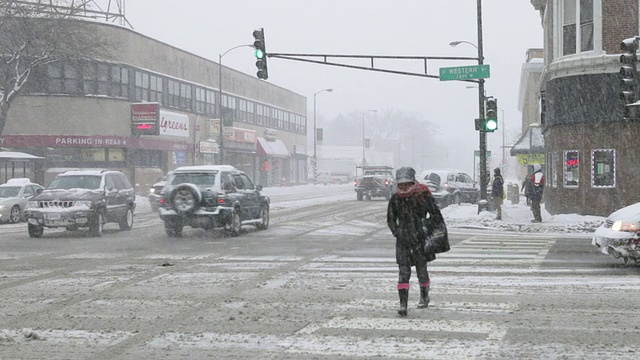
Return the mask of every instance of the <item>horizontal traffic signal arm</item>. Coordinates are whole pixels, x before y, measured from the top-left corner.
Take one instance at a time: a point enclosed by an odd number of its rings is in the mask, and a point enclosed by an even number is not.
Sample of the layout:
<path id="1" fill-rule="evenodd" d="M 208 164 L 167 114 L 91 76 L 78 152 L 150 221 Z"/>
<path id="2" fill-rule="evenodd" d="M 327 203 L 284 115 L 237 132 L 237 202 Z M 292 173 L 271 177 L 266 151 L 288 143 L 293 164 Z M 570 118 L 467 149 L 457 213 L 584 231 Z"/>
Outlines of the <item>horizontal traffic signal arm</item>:
<path id="1" fill-rule="evenodd" d="M 428 74 L 428 60 L 451 60 L 478 61 L 477 57 L 446 57 L 424 56 L 391 56 L 369 55 L 326 54 L 306 54 L 284 53 L 266 53 L 267 57 L 272 58 L 279 58 L 289 60 L 320 64 L 325 65 L 341 67 L 364 70 L 405 75 L 440 79 L 439 75 L 432 75 Z M 375 60 L 399 60 L 412 61 L 421 60 L 424 64 L 424 73 L 410 72 L 390 69 L 386 68 L 376 67 Z M 333 58 L 346 60 L 349 59 L 366 59 L 370 61 L 370 66 L 362 66 L 349 64 L 338 62 L 340 60 L 328 61 Z M 475 83 L 480 81 L 476 79 L 458 80 Z"/>

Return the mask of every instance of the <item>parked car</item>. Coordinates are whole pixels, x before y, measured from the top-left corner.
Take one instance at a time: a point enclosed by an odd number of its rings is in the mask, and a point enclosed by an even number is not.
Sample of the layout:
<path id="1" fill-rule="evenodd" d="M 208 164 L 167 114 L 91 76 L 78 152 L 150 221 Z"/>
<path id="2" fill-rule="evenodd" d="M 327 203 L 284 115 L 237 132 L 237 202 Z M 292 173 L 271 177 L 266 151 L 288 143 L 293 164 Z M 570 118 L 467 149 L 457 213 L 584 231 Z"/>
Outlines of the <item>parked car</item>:
<path id="1" fill-rule="evenodd" d="M 40 185 L 32 182 L 27 178 L 15 178 L 7 181 L 7 183 L 0 185 L 0 222 L 18 223 L 23 217 L 23 212 L 26 207 L 28 200 L 35 196 L 45 188 Z"/>
<path id="2" fill-rule="evenodd" d="M 478 184 L 467 174 L 461 171 L 453 169 L 432 169 L 423 171 L 419 176 L 417 180 L 430 187 L 434 197 L 441 208 L 445 207 L 451 204 L 459 204 L 463 202 L 468 203 L 477 203 L 480 196 Z"/>
<path id="3" fill-rule="evenodd" d="M 598 247 L 602 253 L 611 255 L 615 258 L 622 258 L 626 264 L 630 259 L 637 263 L 640 262 L 640 203 L 635 203 L 614 212 L 608 216 L 603 224 L 595 230 L 592 240 L 592 245 Z"/>
<path id="4" fill-rule="evenodd" d="M 153 212 L 157 212 L 161 205 L 160 201 L 162 198 L 162 191 L 171 172 L 169 172 L 157 182 L 153 184 L 153 185 L 149 191 L 148 197 L 151 209 Z"/>
<path id="5" fill-rule="evenodd" d="M 63 227 L 71 231 L 81 228 L 88 228 L 91 236 L 102 236 L 104 224 L 110 222 L 117 222 L 121 230 L 130 230 L 133 224 L 135 205 L 135 190 L 127 178 L 122 172 L 103 169 L 88 169 L 86 170 L 71 170 L 58 174 L 42 192 L 28 201 L 25 216 L 28 223 L 28 231 L 30 236 L 34 238 L 42 237 L 44 228 L 56 228 Z"/>
<path id="6" fill-rule="evenodd" d="M 191 166 L 179 167 L 170 174 L 164 187 L 159 212 L 160 217 L 164 222 L 166 234 L 170 237 L 181 236 L 184 225 L 196 228 L 211 229 L 222 228 L 227 236 L 236 236 L 240 234 L 242 225 L 253 224 L 260 230 L 268 229 L 269 223 L 269 213 L 270 201 L 269 197 L 261 193 L 262 186 L 253 184 L 246 174 L 232 166 L 226 165 L 216 166 Z"/>

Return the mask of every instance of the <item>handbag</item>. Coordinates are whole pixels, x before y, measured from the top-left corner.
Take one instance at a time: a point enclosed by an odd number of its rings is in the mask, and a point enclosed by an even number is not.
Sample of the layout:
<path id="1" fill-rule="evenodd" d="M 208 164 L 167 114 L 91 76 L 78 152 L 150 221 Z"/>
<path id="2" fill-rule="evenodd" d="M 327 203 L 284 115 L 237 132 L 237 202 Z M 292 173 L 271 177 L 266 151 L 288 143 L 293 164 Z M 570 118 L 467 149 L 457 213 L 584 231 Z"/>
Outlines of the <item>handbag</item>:
<path id="1" fill-rule="evenodd" d="M 434 254 L 446 252 L 450 250 L 450 246 L 448 238 L 448 233 L 446 225 L 444 221 L 439 222 L 434 224 L 430 224 L 428 219 L 425 225 L 427 229 L 426 235 L 425 248 L 425 252 Z"/>

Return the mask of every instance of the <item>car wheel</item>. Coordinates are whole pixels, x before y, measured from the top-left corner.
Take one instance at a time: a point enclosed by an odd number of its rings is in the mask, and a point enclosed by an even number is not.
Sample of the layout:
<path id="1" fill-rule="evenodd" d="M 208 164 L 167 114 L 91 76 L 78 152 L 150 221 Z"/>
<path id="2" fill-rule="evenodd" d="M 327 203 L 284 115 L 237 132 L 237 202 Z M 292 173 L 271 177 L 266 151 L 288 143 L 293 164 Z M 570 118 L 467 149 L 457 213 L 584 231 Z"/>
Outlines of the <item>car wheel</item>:
<path id="1" fill-rule="evenodd" d="M 357 199 L 358 201 L 362 201 L 363 199 L 363 194 L 361 192 L 357 192 Z"/>
<path id="2" fill-rule="evenodd" d="M 170 198 L 171 203 L 176 212 L 181 213 L 188 213 L 193 211 L 197 209 L 199 201 L 198 195 L 194 189 L 188 186 L 180 186 L 172 191 Z"/>
<path id="3" fill-rule="evenodd" d="M 129 207 L 125 215 L 119 222 L 119 224 L 120 230 L 127 231 L 131 230 L 133 225 L 134 217 L 131 207 Z"/>
<path id="4" fill-rule="evenodd" d="M 268 228 L 270 219 L 269 214 L 269 210 L 268 206 L 264 205 L 261 207 L 260 214 L 260 220 L 261 220 L 257 225 L 257 229 L 260 230 L 265 230 Z"/>
<path id="5" fill-rule="evenodd" d="M 92 236 L 97 237 L 101 237 L 103 234 L 103 229 L 105 221 L 104 216 L 101 212 L 98 212 L 94 217 L 91 222 L 89 226 L 89 231 L 91 235 Z"/>
<path id="6" fill-rule="evenodd" d="M 452 204 L 460 205 L 461 203 L 461 196 L 459 194 L 455 194 L 453 198 L 453 200 Z"/>
<path id="7" fill-rule="evenodd" d="M 18 205 L 14 205 L 11 209 L 10 211 L 9 222 L 12 223 L 17 223 L 19 222 L 21 217 L 21 213 L 20 209 Z"/>
<path id="8" fill-rule="evenodd" d="M 43 235 L 44 228 L 43 226 L 35 225 L 29 223 L 28 226 L 28 232 L 31 238 L 41 238 Z"/>
<path id="9" fill-rule="evenodd" d="M 182 233 L 183 227 L 180 221 L 178 220 L 166 220 L 164 224 L 165 228 L 166 235 L 169 237 L 181 237 Z"/>
<path id="10" fill-rule="evenodd" d="M 365 196 L 367 201 L 371 201 L 372 200 L 372 196 L 369 194 L 368 194 Z"/>
<path id="11" fill-rule="evenodd" d="M 235 237 L 239 235 L 241 231 L 241 221 L 239 211 L 235 208 L 231 215 L 231 222 L 226 225 L 225 228 L 225 235 L 228 236 Z"/>

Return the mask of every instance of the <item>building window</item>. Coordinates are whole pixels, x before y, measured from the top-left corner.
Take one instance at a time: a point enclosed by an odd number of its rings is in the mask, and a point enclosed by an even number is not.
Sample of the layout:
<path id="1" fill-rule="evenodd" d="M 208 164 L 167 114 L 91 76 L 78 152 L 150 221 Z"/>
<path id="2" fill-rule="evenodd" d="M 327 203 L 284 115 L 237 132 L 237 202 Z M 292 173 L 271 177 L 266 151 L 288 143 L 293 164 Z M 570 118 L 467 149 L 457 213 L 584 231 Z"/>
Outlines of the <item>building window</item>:
<path id="1" fill-rule="evenodd" d="M 128 76 L 129 78 L 128 70 L 126 67 L 122 67 L 114 64 L 111 68 L 111 91 L 110 95 L 114 97 L 125 98 L 129 98 L 129 93 L 128 89 L 129 83 Z"/>
<path id="2" fill-rule="evenodd" d="M 551 177 L 551 187 L 555 188 L 558 187 L 558 180 L 557 182 L 558 176 L 557 166 L 558 162 L 558 153 L 556 152 L 552 152 L 551 165 L 551 173 L 550 171 Z"/>
<path id="3" fill-rule="evenodd" d="M 564 153 L 564 172 L 563 187 L 568 188 L 577 188 L 579 185 L 579 150 L 565 150 Z"/>
<path id="4" fill-rule="evenodd" d="M 203 88 L 196 87 L 195 92 L 196 90 L 196 105 L 195 109 L 196 113 L 205 113 L 206 107 L 206 90 Z"/>
<path id="5" fill-rule="evenodd" d="M 616 154 L 614 149 L 597 149 L 591 151 L 592 163 L 591 173 L 592 181 L 592 187 L 603 188 L 610 188 L 615 187 L 616 164 Z"/>
<path id="6" fill-rule="evenodd" d="M 563 7 L 562 12 L 562 54 L 566 55 L 577 54 L 575 53 L 594 50 L 594 0 L 562 0 Z"/>

